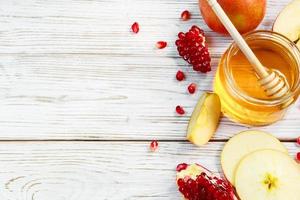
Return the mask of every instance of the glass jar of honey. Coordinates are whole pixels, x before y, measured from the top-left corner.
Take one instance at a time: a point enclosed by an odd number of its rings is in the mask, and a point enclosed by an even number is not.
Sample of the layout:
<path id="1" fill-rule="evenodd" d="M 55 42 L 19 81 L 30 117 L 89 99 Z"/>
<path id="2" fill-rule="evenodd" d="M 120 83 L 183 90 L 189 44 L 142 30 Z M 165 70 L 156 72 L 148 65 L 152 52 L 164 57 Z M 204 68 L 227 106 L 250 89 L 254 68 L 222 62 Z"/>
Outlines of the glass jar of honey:
<path id="1" fill-rule="evenodd" d="M 279 71 L 284 75 L 290 87 L 289 92 L 282 97 L 277 99 L 267 96 L 258 81 L 258 77 L 250 64 L 234 42 L 223 55 L 220 61 L 214 83 L 214 90 L 219 95 L 222 105 L 222 112 L 227 116 L 233 120 L 244 124 L 255 125 L 267 125 L 279 120 L 283 117 L 288 107 L 294 103 L 299 96 L 300 88 L 300 51 L 294 43 L 282 35 L 269 31 L 255 31 L 244 36 L 244 38 L 257 57 L 266 68 Z"/>

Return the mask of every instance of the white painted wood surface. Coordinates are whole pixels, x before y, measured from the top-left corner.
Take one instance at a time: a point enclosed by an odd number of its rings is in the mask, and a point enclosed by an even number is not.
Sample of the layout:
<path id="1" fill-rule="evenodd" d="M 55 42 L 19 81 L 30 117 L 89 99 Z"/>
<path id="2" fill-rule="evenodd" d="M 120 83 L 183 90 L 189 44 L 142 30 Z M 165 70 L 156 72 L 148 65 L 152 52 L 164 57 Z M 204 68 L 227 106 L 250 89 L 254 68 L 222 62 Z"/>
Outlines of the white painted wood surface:
<path id="1" fill-rule="evenodd" d="M 230 38 L 211 32 L 200 17 L 196 0 L 184 1 L 166 0 L 162 1 L 136 0 L 117 1 L 83 0 L 25 0 L 21 1 L 11 0 L 0 0 L 0 109 L 0 139 L 94 139 L 109 140 L 146 139 L 181 140 L 185 138 L 185 130 L 189 117 L 201 91 L 211 89 L 216 67 L 221 54 L 231 42 Z M 188 29 L 193 24 L 197 24 L 206 31 L 213 60 L 213 71 L 206 75 L 194 73 L 183 60 L 178 57 L 174 43 L 177 33 Z M 300 112 L 296 105 L 284 120 L 274 125 L 262 128 L 283 139 L 292 139 L 298 136 Z M 269 0 L 267 14 L 260 28 L 269 30 L 280 9 L 287 4 L 289 0 L 279 1 Z M 232 122 L 224 118 L 215 139 L 226 139 L 245 127 Z M 188 72 L 188 80 L 179 84 L 174 77 L 178 68 Z M 199 92 L 192 96 L 187 95 L 186 88 L 191 81 L 199 84 Z M 189 9 L 194 17 L 189 21 L 183 22 L 178 18 L 184 9 Z M 174 111 L 176 104 L 182 104 L 187 109 L 187 115 L 179 118 Z M 170 45 L 161 51 L 154 48 L 157 40 L 166 40 Z M 140 22 L 140 33 L 136 35 L 130 33 L 130 26 L 135 21 Z"/>
<path id="2" fill-rule="evenodd" d="M 123 0 L 0 0 L 0 170 L 0 200 L 75 200 L 166 199 L 180 199 L 174 182 L 176 165 L 181 162 L 199 162 L 216 172 L 220 171 L 219 154 L 225 141 L 237 132 L 250 128 L 223 118 L 214 140 L 205 147 L 197 148 L 184 141 L 186 126 L 193 108 L 198 98 L 204 90 L 210 90 L 219 58 L 231 42 L 230 38 L 211 32 L 204 23 L 198 11 L 197 0 Z M 186 31 L 193 23 L 201 26 L 206 32 L 212 57 L 213 71 L 206 75 L 194 73 L 183 60 L 178 57 L 174 44 L 178 31 Z M 298 102 L 289 112 L 283 120 L 273 125 L 259 128 L 270 132 L 282 140 L 289 149 L 292 156 L 300 149 L 291 141 L 300 135 L 300 108 Z M 267 14 L 260 28 L 269 30 L 279 12 L 290 0 L 269 0 Z M 188 72 L 188 81 L 178 83 L 174 77 L 178 68 Z M 191 81 L 199 84 L 198 92 L 192 96 L 187 94 L 186 87 Z M 150 153 L 148 147 L 151 139 L 160 139 L 158 152 Z M 182 22 L 179 18 L 181 12 L 186 9 L 190 10 L 193 16 L 190 21 Z M 176 116 L 174 109 L 177 104 L 183 105 L 187 111 L 187 115 L 182 117 Z M 129 28 L 134 21 L 140 22 L 140 33 L 136 35 L 130 33 Z M 168 48 L 161 50 L 154 49 L 157 40 L 167 40 Z"/>
<path id="3" fill-rule="evenodd" d="M 175 184 L 175 171 L 177 163 L 185 162 L 198 163 L 202 163 L 215 172 L 219 172 L 220 168 L 219 157 L 223 142 L 211 143 L 202 148 L 195 147 L 188 143 L 174 142 L 160 142 L 159 151 L 154 153 L 149 151 L 147 142 L 41 142 L 2 143 L 0 145 L 0 200 L 7 200 L 92 200 L 134 200 L 144 199 L 163 200 L 180 200 L 181 198 Z M 292 155 L 296 152 L 295 144 L 285 143 Z"/>

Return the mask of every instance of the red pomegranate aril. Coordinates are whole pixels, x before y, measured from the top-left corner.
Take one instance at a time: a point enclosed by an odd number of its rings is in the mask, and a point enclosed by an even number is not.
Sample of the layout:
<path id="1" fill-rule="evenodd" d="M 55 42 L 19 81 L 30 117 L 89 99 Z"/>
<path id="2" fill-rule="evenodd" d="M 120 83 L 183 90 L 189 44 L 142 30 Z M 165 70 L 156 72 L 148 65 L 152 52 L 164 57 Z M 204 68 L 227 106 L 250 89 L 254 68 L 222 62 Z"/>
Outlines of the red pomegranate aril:
<path id="1" fill-rule="evenodd" d="M 179 187 L 179 191 L 182 193 L 185 193 L 184 187 Z"/>
<path id="2" fill-rule="evenodd" d="M 185 79 L 185 75 L 182 71 L 178 70 L 180 71 L 177 71 L 176 75 L 176 79 L 179 81 L 183 81 Z"/>
<path id="3" fill-rule="evenodd" d="M 136 22 L 134 22 L 131 27 L 131 28 L 134 33 L 138 33 L 139 31 L 139 24 Z"/>
<path id="4" fill-rule="evenodd" d="M 299 151 L 296 155 L 296 159 L 299 163 L 300 161 L 300 153 Z"/>
<path id="5" fill-rule="evenodd" d="M 163 41 L 159 41 L 156 43 L 156 47 L 159 49 L 162 49 L 166 47 L 167 46 L 167 42 Z"/>
<path id="6" fill-rule="evenodd" d="M 190 94 L 194 94 L 196 90 L 197 85 L 195 83 L 191 83 L 188 87 L 188 91 Z"/>
<path id="7" fill-rule="evenodd" d="M 150 150 L 153 151 L 153 152 L 157 150 L 158 146 L 158 142 L 155 140 L 153 140 L 150 144 Z"/>
<path id="8" fill-rule="evenodd" d="M 182 164 L 178 164 L 176 168 L 176 171 L 179 172 L 186 169 L 188 166 L 186 163 L 180 163 Z"/>
<path id="9" fill-rule="evenodd" d="M 176 112 L 180 115 L 186 114 L 185 113 L 185 112 L 183 108 L 184 107 L 182 107 L 178 105 L 177 107 L 176 105 Z"/>
<path id="10" fill-rule="evenodd" d="M 177 183 L 179 187 L 183 187 L 185 184 L 184 180 L 182 179 L 178 179 Z"/>
<path id="11" fill-rule="evenodd" d="M 190 19 L 191 17 L 191 15 L 189 11 L 187 10 L 186 10 L 182 12 L 181 15 L 181 19 L 184 21 L 186 21 Z"/>
<path id="12" fill-rule="evenodd" d="M 297 140 L 297 144 L 300 145 L 300 137 L 298 137 Z"/>
<path id="13" fill-rule="evenodd" d="M 179 40 L 180 39 L 184 39 L 185 35 L 183 32 L 179 32 L 178 35 Z"/>

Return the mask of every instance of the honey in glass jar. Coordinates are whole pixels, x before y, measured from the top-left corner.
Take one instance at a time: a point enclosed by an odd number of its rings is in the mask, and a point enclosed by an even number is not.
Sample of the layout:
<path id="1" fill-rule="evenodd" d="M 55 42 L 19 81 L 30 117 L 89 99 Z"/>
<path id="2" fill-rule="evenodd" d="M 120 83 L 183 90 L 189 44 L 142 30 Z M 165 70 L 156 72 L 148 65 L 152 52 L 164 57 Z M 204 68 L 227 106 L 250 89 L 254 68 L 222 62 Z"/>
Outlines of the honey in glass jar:
<path id="1" fill-rule="evenodd" d="M 288 107 L 294 103 L 299 95 L 300 87 L 300 79 L 299 75 L 300 69 L 300 52 L 295 44 L 285 37 L 277 33 L 269 31 L 257 31 L 245 35 L 244 38 L 255 54 L 264 66 L 270 70 L 277 70 L 285 77 L 290 87 L 289 93 L 280 98 L 275 98 L 267 96 L 264 90 L 260 85 L 258 77 L 250 63 L 239 49 L 234 42 L 223 55 L 219 64 L 214 83 L 214 90 L 219 95 L 222 105 L 222 112 L 227 116 L 235 121 L 246 124 L 253 125 L 266 125 L 279 120 L 283 117 Z"/>

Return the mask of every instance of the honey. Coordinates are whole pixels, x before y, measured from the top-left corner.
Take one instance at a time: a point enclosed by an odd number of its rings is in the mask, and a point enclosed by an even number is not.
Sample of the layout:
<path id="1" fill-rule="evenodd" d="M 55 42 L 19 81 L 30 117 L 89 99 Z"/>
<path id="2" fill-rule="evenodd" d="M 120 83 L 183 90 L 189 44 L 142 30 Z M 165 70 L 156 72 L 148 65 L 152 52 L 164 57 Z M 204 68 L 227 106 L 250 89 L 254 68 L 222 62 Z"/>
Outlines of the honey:
<path id="1" fill-rule="evenodd" d="M 221 99 L 222 107 L 222 111 L 225 115 L 234 120 L 245 124 L 256 125 L 264 125 L 272 123 L 281 119 L 284 115 L 287 108 L 298 98 L 300 87 L 299 71 L 300 63 L 300 52 L 296 45 L 283 36 L 274 32 L 264 31 L 256 31 L 245 36 L 246 41 L 263 65 L 270 70 L 276 70 L 282 73 L 285 77 L 290 87 L 290 91 L 284 97 L 277 99 L 267 96 L 265 92 L 258 82 L 258 77 L 250 64 L 246 58 L 236 45 L 232 44 L 228 50 L 223 55 L 219 64 L 214 84 L 214 89 Z"/>

